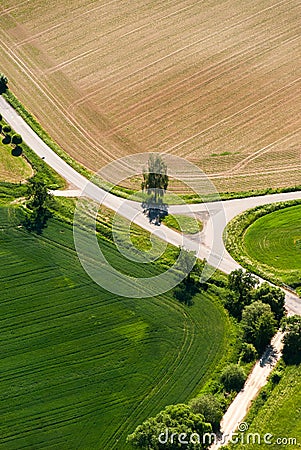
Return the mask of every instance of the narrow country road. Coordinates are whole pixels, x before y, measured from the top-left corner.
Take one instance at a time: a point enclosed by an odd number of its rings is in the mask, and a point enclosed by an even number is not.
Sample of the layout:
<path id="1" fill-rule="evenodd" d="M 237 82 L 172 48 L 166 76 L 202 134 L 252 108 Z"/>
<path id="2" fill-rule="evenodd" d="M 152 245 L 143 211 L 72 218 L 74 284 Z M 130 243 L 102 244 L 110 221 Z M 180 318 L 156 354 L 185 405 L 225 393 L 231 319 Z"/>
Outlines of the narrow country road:
<path id="1" fill-rule="evenodd" d="M 0 112 L 3 117 L 37 155 L 44 158 L 47 164 L 63 177 L 67 182 L 75 187 L 73 191 L 56 192 L 56 195 L 80 196 L 81 192 L 85 189 L 85 195 L 109 208 L 169 243 L 178 246 L 185 246 L 186 249 L 195 251 L 200 259 L 206 258 L 210 264 L 228 274 L 241 266 L 225 250 L 222 238 L 224 227 L 232 218 L 246 210 L 257 206 L 287 200 L 301 199 L 301 192 L 282 193 L 278 194 L 240 199 L 211 203 L 188 205 L 176 205 L 168 208 L 171 213 L 185 214 L 190 213 L 204 214 L 209 212 L 209 219 L 198 241 L 185 237 L 163 225 L 157 227 L 150 223 L 142 211 L 140 204 L 117 197 L 90 183 L 87 188 L 88 183 L 85 177 L 79 174 L 46 145 L 5 100 L 0 95 Z M 223 418 L 221 432 L 229 435 L 235 431 L 239 423 L 243 420 L 251 402 L 256 396 L 261 388 L 265 384 L 274 364 L 281 352 L 281 336 L 278 332 L 273 341 L 275 353 L 272 361 L 268 358 L 262 367 L 258 362 L 249 377 L 243 391 L 239 393 Z M 289 314 L 301 314 L 301 298 L 286 290 L 286 307 Z"/>
<path id="2" fill-rule="evenodd" d="M 260 390 L 266 383 L 272 369 L 280 358 L 283 345 L 282 344 L 283 333 L 278 332 L 273 338 L 271 344 L 262 357 L 261 360 L 256 363 L 244 386 L 244 389 L 240 391 L 226 412 L 221 422 L 221 431 L 223 438 L 211 446 L 209 450 L 215 450 L 228 443 L 231 442 L 231 438 L 240 423 L 245 427 L 240 431 L 245 431 L 247 435 L 248 424 L 242 422 L 247 413 L 252 401 L 257 395 Z M 234 439 L 237 436 L 233 436 Z"/>

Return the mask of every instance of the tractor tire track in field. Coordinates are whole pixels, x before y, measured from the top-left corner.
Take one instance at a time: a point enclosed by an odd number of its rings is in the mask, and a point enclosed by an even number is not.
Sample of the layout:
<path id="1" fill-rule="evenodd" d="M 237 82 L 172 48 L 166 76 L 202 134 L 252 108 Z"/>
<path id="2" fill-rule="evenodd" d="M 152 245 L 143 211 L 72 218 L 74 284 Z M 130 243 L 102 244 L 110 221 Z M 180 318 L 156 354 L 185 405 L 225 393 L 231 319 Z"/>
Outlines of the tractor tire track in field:
<path id="1" fill-rule="evenodd" d="M 18 6 L 14 6 L 2 9 L 0 12 L 0 17 L 3 16 L 7 15 L 17 10 L 22 6 L 29 3 L 31 1 L 29 0 L 25 0 L 18 3 Z"/>
<path id="2" fill-rule="evenodd" d="M 193 343 L 195 339 L 195 320 L 185 311 L 180 310 L 176 305 L 170 303 L 169 307 L 176 309 L 183 315 L 184 321 L 184 339 L 176 357 L 171 365 L 168 366 L 168 370 L 166 372 L 166 367 L 162 368 L 163 376 L 160 376 L 160 371 L 158 374 L 158 381 L 157 385 L 152 388 L 144 398 L 140 404 L 133 410 L 126 420 L 116 432 L 113 436 L 118 443 L 117 433 L 121 435 L 123 431 L 131 420 L 133 419 L 133 416 L 137 416 L 138 411 L 139 413 L 139 417 L 141 417 L 144 410 L 148 407 L 154 396 L 159 394 L 162 390 L 165 385 L 170 382 L 174 374 L 175 369 L 181 365 L 189 352 Z M 190 327 L 188 327 L 188 318 L 189 320 Z M 110 446 L 111 449 L 112 442 L 111 441 Z"/>
<path id="3" fill-rule="evenodd" d="M 100 52 L 102 49 L 97 48 L 95 49 L 88 50 L 82 53 L 64 61 L 60 63 L 45 71 L 45 74 L 51 74 L 68 66 L 74 62 L 85 59 L 88 56 L 94 55 Z M 181 8 L 175 12 L 169 14 L 165 16 L 160 15 L 157 17 L 154 16 L 149 18 L 149 21 L 153 23 L 157 21 L 165 20 L 175 15 L 179 14 L 179 12 L 185 11 L 196 6 L 194 4 L 187 7 Z M 124 38 L 137 32 L 149 27 L 149 24 L 145 24 L 118 36 L 118 40 Z M 108 36 L 109 35 L 113 34 L 117 31 L 124 29 L 124 25 L 121 25 L 104 34 L 99 36 L 100 39 Z M 128 67 L 125 65 L 114 70 L 119 74 L 122 69 Z M 105 78 L 101 81 L 107 81 L 112 76 Z M 88 94 L 93 96 L 93 93 Z M 164 5 L 164 10 L 166 7 Z"/>
<path id="4" fill-rule="evenodd" d="M 296 130 L 281 138 L 273 142 L 252 154 L 248 156 L 233 167 L 229 170 L 229 174 L 233 175 L 232 174 L 244 168 L 251 162 L 255 160 L 264 154 L 269 152 L 271 149 L 275 144 L 284 142 L 288 140 L 292 137 L 296 135 L 298 135 L 301 130 L 301 127 Z M 294 168 L 294 166 L 287 166 L 286 169 L 293 168 Z M 283 170 L 283 168 L 279 166 L 279 170 Z M 298 167 L 298 165 L 296 166 L 295 167 Z"/>
<path id="5" fill-rule="evenodd" d="M 45 97 L 55 108 L 61 115 L 61 112 L 64 118 L 78 131 L 81 136 L 88 140 L 91 146 L 99 150 L 111 160 L 114 158 L 114 153 L 109 152 L 105 147 L 100 144 L 95 143 L 92 135 L 83 127 L 81 125 L 69 111 L 65 106 L 65 105 L 58 100 L 57 97 L 53 96 L 50 90 L 35 74 L 33 70 L 29 68 L 27 64 L 13 51 L 10 48 L 6 43 L 9 38 L 6 32 L 7 41 L 0 40 L 3 50 L 12 58 L 19 68 L 23 71 L 25 70 L 26 75 L 38 89 Z"/>
<path id="6" fill-rule="evenodd" d="M 187 138 L 181 142 L 173 146 L 168 149 L 168 153 L 170 153 L 174 150 L 189 142 L 221 124 L 225 123 L 231 119 L 236 117 L 260 104 L 266 100 L 274 97 L 275 95 L 283 92 L 296 84 L 301 81 L 301 77 L 298 78 L 282 87 L 282 88 L 278 89 L 267 95 L 252 103 L 238 111 L 226 117 L 212 125 L 193 135 Z"/>
<path id="7" fill-rule="evenodd" d="M 287 0 L 282 0 L 278 2 L 271 6 L 263 9 L 234 24 L 223 28 L 209 35 L 204 38 L 199 39 L 176 50 L 144 66 L 129 74 L 124 77 L 120 78 L 114 82 L 110 83 L 110 88 L 119 83 L 125 81 L 130 78 L 155 65 L 158 63 L 184 51 L 196 45 L 207 41 L 211 39 L 215 36 L 217 36 L 227 31 L 234 29 L 239 26 L 249 21 L 262 13 L 275 8 L 283 4 L 287 4 Z M 91 93 L 88 94 L 77 102 L 74 103 L 76 106 L 80 104 L 95 96 L 95 94 L 100 92 L 102 92 L 98 89 Z M 128 66 L 124 66 L 115 70 L 119 71 L 124 67 Z M 127 84 L 126 90 L 132 84 Z M 102 81 L 108 81 L 105 77 Z M 141 78 L 139 79 L 142 81 L 145 79 Z M 197 52 L 193 52 L 193 54 Z"/>
<path id="8" fill-rule="evenodd" d="M 170 100 L 162 101 L 162 96 L 169 98 L 172 92 L 173 101 L 179 97 L 183 96 L 183 88 L 187 82 L 192 82 L 201 75 L 211 71 L 217 72 L 217 74 L 213 75 L 198 83 L 194 83 L 192 87 L 185 90 L 185 95 L 220 78 L 224 75 L 231 73 L 231 71 L 258 58 L 258 54 L 253 55 L 227 68 L 227 64 L 234 59 L 252 52 L 263 44 L 268 43 L 269 47 L 264 51 L 268 52 L 278 47 L 278 44 L 271 48 L 270 43 L 282 36 L 285 32 L 278 34 L 273 40 L 265 39 L 259 43 L 250 47 L 246 50 L 240 51 L 214 64 L 210 65 L 203 69 L 195 72 L 191 75 L 182 79 L 174 84 L 170 84 L 168 87 L 161 89 L 159 93 L 150 95 L 145 99 L 128 108 L 127 107 L 126 115 L 131 111 L 139 110 L 139 107 L 145 107 L 153 101 L 160 101 L 160 106 L 155 107 L 148 111 L 138 113 L 132 118 L 123 122 L 119 125 L 112 128 L 111 134 L 119 131 L 126 126 L 141 118 L 145 118 L 149 116 L 166 104 L 170 103 Z M 165 113 L 158 117 L 159 121 L 167 115 L 170 120 L 175 115 L 174 113 L 183 107 L 179 106 L 171 111 L 172 112 Z M 289 44 L 300 38 L 293 37 L 281 42 L 283 44 Z M 114 115 L 114 120 L 125 114 L 124 112 Z M 101 104 L 102 108 L 107 102 L 107 99 L 104 97 Z M 185 103 L 185 107 L 197 100 L 195 99 Z M 143 79 L 144 81 L 153 77 L 153 74 Z M 241 80 L 248 77 L 248 73 L 239 79 Z M 217 71 L 224 66 L 226 67 L 223 71 Z M 95 92 L 95 96 L 99 91 Z M 181 93 L 177 96 L 177 92 Z M 119 93 L 123 91 L 120 89 Z M 131 87 L 132 85 L 127 86 Z"/>

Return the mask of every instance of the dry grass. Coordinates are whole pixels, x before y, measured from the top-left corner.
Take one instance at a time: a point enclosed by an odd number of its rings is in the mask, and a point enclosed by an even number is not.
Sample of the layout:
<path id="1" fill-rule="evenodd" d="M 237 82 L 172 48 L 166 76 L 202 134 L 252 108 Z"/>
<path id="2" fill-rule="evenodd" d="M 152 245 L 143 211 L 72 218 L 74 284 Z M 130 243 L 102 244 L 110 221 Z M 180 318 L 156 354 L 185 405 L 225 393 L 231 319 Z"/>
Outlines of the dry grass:
<path id="1" fill-rule="evenodd" d="M 28 163 L 22 156 L 14 157 L 11 152 L 13 148 L 9 145 L 3 145 L 0 138 L 0 181 L 8 182 L 12 182 L 16 183 L 24 181 L 29 178 L 33 175 L 33 171 L 31 167 Z"/>
<path id="2" fill-rule="evenodd" d="M 301 47 L 300 42 L 301 6 L 299 0 L 255 0 L 251 2 L 212 0 L 206 2 L 191 0 L 169 0 L 165 2 L 134 0 L 130 2 L 71 0 L 67 3 L 55 0 L 51 7 L 41 0 L 24 1 L 8 0 L 0 11 L 1 69 L 9 75 L 11 88 L 67 152 L 91 169 L 96 170 L 112 159 L 131 153 L 149 151 L 163 151 L 186 157 L 207 172 L 221 191 L 301 185 L 300 134 L 301 119 L 300 115 Z"/>

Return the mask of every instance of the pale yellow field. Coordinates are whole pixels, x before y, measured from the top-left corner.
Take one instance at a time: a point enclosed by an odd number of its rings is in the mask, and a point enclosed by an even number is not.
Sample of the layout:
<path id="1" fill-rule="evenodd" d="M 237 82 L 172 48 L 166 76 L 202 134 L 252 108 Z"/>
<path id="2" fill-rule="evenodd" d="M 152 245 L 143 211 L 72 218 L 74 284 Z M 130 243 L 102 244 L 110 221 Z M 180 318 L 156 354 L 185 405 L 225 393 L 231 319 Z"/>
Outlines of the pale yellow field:
<path id="1" fill-rule="evenodd" d="M 207 0 L 168 0 L 164 2 L 145 0 L 110 1 L 56 0 L 50 3 L 40 0 L 0 0 L 0 69 L 9 77 L 11 89 L 67 152 L 89 168 L 97 170 L 109 161 L 128 154 L 147 151 L 163 151 L 186 157 L 203 169 L 221 191 L 242 190 L 301 185 L 300 131 L 301 121 L 301 4 L 299 0 Z"/>

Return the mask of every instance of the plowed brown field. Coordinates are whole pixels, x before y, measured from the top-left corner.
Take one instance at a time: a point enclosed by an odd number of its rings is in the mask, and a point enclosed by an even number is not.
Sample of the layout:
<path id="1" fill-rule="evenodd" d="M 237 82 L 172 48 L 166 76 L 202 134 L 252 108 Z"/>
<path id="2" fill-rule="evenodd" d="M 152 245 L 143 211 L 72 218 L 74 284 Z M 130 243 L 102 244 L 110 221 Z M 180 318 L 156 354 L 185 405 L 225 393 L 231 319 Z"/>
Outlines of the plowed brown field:
<path id="1" fill-rule="evenodd" d="M 300 0 L 201 0 L 168 0 L 164 1 L 142 0 L 75 0 L 46 2 L 42 0 L 5 0 L 0 7 L 0 69 L 9 77 L 10 87 L 56 141 L 72 156 L 91 169 L 96 170 L 112 159 L 136 152 L 153 151 L 167 152 L 186 157 L 208 173 L 221 191 L 255 189 L 301 185 L 300 135 L 301 117 L 301 6 Z"/>

